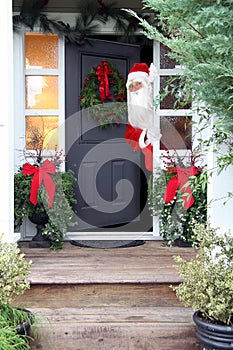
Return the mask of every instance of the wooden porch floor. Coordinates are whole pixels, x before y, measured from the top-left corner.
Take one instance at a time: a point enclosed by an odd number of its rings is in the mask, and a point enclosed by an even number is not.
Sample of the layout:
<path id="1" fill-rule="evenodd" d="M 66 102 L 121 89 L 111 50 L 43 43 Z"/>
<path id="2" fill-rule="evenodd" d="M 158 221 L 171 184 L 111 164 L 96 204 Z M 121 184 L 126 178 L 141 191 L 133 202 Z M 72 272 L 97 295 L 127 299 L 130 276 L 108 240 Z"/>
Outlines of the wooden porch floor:
<path id="1" fill-rule="evenodd" d="M 54 251 L 48 249 L 28 248 L 28 243 L 20 243 L 21 250 L 32 263 L 30 278 L 31 288 L 22 296 L 17 298 L 16 303 L 30 309 L 39 315 L 43 315 L 39 323 L 38 338 L 32 345 L 30 349 L 63 350 L 115 349 L 134 350 L 195 350 L 199 348 L 192 319 L 193 310 L 183 307 L 169 285 L 180 283 L 180 277 L 174 266 L 173 255 L 180 255 L 185 258 L 189 259 L 195 256 L 194 248 L 161 247 L 161 242 L 155 241 L 147 241 L 144 245 L 128 248 L 103 249 L 87 248 L 81 248 L 66 242 L 62 250 Z"/>

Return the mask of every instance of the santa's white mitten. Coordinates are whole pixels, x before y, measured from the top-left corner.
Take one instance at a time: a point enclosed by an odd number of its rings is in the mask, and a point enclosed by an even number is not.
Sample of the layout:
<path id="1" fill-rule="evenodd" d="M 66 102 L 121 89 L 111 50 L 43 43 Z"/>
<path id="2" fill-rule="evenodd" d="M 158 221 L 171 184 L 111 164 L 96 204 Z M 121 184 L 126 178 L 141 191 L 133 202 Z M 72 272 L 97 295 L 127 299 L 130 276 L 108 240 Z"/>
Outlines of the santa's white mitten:
<path id="1" fill-rule="evenodd" d="M 157 70 L 154 64 L 152 63 L 151 62 L 149 69 L 149 81 L 152 82 L 154 81 L 157 75 L 158 75 Z"/>

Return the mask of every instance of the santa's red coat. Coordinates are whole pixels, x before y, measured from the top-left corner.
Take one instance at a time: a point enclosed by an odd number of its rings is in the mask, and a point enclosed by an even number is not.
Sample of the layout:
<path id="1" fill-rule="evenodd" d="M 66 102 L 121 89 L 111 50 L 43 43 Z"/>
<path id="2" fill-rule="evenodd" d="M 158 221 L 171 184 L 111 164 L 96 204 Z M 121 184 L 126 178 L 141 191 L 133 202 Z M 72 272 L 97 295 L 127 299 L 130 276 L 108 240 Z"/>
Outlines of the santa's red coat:
<path id="1" fill-rule="evenodd" d="M 150 144 L 146 147 L 142 149 L 140 148 L 139 143 L 139 139 L 142 132 L 142 131 L 143 130 L 132 127 L 130 123 L 128 123 L 126 129 L 125 135 L 124 136 L 126 140 L 129 144 L 133 150 L 137 151 L 141 149 L 141 150 L 145 157 L 145 165 L 147 170 L 152 171 L 153 171 L 153 148 L 151 144 Z"/>

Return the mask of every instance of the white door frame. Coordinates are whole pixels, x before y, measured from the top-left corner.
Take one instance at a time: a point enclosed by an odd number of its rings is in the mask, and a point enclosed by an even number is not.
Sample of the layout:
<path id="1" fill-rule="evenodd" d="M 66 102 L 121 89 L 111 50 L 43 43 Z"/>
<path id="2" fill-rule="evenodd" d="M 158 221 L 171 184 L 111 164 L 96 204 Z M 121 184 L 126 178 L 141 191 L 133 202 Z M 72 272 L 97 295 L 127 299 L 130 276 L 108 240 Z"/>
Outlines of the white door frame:
<path id="1" fill-rule="evenodd" d="M 1 32 L 3 33 L 1 41 L 1 59 L 0 72 L 2 88 L 1 91 L 1 106 L 0 129 L 0 146 L 1 150 L 0 154 L 1 170 L 0 184 L 1 202 L 0 221 L 1 233 L 3 236 L 3 240 L 9 242 L 15 242 L 20 238 L 19 234 L 14 232 L 14 123 L 13 100 L 14 91 L 13 88 L 13 48 L 12 3 L 11 1 L 3 1 L 0 14 Z"/>

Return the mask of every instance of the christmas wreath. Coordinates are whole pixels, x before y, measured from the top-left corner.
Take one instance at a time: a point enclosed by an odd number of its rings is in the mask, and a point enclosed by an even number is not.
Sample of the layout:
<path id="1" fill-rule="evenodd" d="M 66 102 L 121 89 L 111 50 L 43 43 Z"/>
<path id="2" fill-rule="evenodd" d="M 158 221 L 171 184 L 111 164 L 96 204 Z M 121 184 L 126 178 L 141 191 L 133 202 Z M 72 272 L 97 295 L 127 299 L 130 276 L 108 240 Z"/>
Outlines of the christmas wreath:
<path id="1" fill-rule="evenodd" d="M 86 77 L 84 81 L 84 85 L 79 97 L 81 108 L 90 108 L 90 113 L 91 117 L 98 121 L 100 126 L 106 126 L 115 123 L 119 125 L 121 121 L 126 120 L 126 112 L 127 108 L 126 101 L 126 90 L 124 77 L 120 74 L 115 66 L 111 63 L 103 60 L 100 65 L 92 68 L 90 72 Z M 110 104 L 109 102 L 115 102 Z"/>

